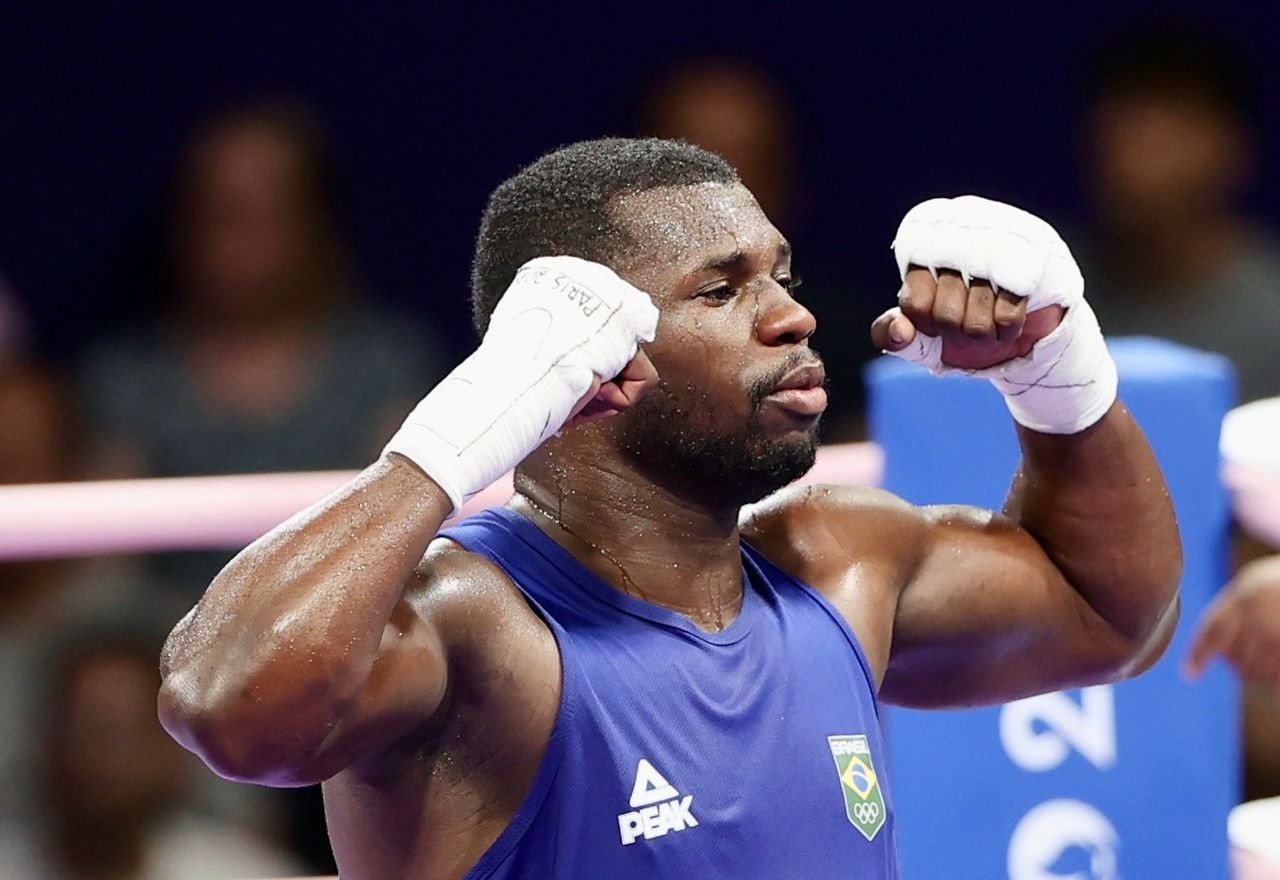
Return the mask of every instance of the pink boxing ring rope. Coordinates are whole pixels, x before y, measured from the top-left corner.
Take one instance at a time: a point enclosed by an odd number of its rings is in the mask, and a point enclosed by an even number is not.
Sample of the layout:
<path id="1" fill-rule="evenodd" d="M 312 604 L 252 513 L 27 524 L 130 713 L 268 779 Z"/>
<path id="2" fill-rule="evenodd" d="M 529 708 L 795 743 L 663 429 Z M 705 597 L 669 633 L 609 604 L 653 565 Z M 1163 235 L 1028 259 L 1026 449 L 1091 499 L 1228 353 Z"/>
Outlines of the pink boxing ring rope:
<path id="1" fill-rule="evenodd" d="M 352 471 L 307 472 L 103 481 L 0 486 L 0 560 L 68 557 L 168 550 L 238 549 L 342 485 L 356 473 Z M 1271 546 L 1280 546 L 1280 469 L 1238 451 L 1241 419 L 1224 430 L 1224 483 L 1232 493 L 1234 512 L 1244 529 Z M 873 443 L 832 445 L 819 450 L 817 464 L 800 482 L 804 484 L 827 482 L 874 486 L 880 484 L 884 466 L 883 451 Z M 507 501 L 512 491 L 510 473 L 470 500 L 461 512 L 464 516 Z M 1280 437 L 1280 433 L 1258 432 L 1248 423 L 1248 436 Z M 1267 402 L 1267 416 L 1280 414 L 1279 400 Z"/>
<path id="2" fill-rule="evenodd" d="M 239 549 L 345 483 L 355 472 L 327 471 L 0 486 L 0 560 L 66 557 L 172 550 Z M 821 450 L 815 466 L 801 483 L 830 482 L 878 485 L 883 471 L 883 454 L 877 445 L 865 443 L 830 446 Z M 462 509 L 462 516 L 505 502 L 513 492 L 510 473 L 470 500 Z"/>

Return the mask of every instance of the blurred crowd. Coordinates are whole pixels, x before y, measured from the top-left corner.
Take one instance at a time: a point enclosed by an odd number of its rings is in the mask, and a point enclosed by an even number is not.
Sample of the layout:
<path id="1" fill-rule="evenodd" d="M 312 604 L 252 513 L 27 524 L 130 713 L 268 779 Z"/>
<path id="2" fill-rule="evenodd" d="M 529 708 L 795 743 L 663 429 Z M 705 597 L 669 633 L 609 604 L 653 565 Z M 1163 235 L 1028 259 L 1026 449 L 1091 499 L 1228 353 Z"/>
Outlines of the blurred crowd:
<path id="1" fill-rule="evenodd" d="M 0 483 L 354 468 L 370 462 L 405 411 L 451 367 L 450 327 L 432 327 L 427 314 L 392 313 L 363 283 L 345 242 L 335 194 L 336 167 L 321 124 L 304 105 L 279 99 L 243 104 L 207 117 L 177 156 L 156 255 L 133 281 L 154 310 L 65 363 L 45 362 L 31 350 L 21 302 L 39 292 L 0 290 Z M 168 631 L 194 602 L 229 554 L 193 553 L 134 558 L 0 563 L 0 880 L 263 877 L 332 871 L 317 792 L 257 789 L 220 782 L 164 734 L 155 717 L 159 647 Z M 1273 336 L 1280 325 L 1280 235 L 1241 208 L 1259 171 L 1258 107 L 1251 74 L 1228 47 L 1151 31 L 1119 37 L 1090 61 L 1087 110 L 1081 120 L 1080 168 L 1093 204 L 1083 223 L 1060 222 L 1084 268 L 1091 300 L 1108 334 L 1158 336 L 1228 356 L 1237 366 L 1243 400 L 1280 395 Z M 783 232 L 803 227 L 807 204 L 826 195 L 806 174 L 790 133 L 804 128 L 785 90 L 762 67 L 703 57 L 663 71 L 637 103 L 635 132 L 687 139 L 727 156 Z M 860 367 L 873 356 L 865 327 L 894 298 L 840 265 L 807 265 L 803 240 L 792 233 L 805 297 L 820 320 L 816 342 L 836 379 L 825 430 L 829 442 L 863 437 Z M 1251 794 L 1280 793 L 1280 758 L 1259 744 L 1250 755 Z M 1255 720 L 1276 709 L 1277 699 L 1259 690 L 1252 705 Z"/>

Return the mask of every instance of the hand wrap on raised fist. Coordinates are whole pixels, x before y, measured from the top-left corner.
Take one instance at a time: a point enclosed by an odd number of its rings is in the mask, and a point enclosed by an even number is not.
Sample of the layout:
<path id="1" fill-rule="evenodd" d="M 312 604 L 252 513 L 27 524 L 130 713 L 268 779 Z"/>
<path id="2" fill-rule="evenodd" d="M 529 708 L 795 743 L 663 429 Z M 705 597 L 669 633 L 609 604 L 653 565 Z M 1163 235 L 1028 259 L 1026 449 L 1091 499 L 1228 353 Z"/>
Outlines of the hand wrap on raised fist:
<path id="1" fill-rule="evenodd" d="M 1084 283 L 1077 265 L 1064 241 L 1048 223 L 1016 207 L 974 196 L 929 199 L 910 210 L 900 224 L 893 246 L 901 277 L 905 278 L 911 265 L 931 270 L 948 269 L 961 273 L 967 286 L 974 280 L 988 280 L 996 289 L 1026 298 L 1028 313 L 1056 304 L 1067 310 L 1060 324 L 1024 355 L 984 369 L 957 369 L 944 363 L 944 338 L 918 333 L 907 347 L 890 353 L 921 365 L 936 374 L 960 372 L 989 379 L 1002 393 L 1015 420 L 1036 431 L 1062 434 L 1079 432 L 1099 420 L 1116 399 L 1117 375 L 1094 314 L 1083 297 Z"/>
<path id="2" fill-rule="evenodd" d="M 573 257 L 556 256 L 533 259 L 522 267 L 496 307 L 481 345 L 419 403 L 383 451 L 399 453 L 416 463 L 450 496 L 455 508 L 509 470 L 564 425 L 597 377 L 607 381 L 621 373 L 643 342 L 653 341 L 659 313 L 648 297 L 603 265 Z"/>

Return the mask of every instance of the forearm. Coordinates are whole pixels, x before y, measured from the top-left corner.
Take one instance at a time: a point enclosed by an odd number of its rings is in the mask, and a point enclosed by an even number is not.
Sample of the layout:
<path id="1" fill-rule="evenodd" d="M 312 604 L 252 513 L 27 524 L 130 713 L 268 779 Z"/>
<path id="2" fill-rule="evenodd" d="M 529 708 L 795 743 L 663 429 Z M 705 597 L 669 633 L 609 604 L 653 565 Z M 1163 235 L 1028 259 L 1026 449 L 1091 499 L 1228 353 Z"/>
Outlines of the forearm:
<path id="1" fill-rule="evenodd" d="M 320 779 L 435 718 L 448 694 L 448 624 L 402 593 L 420 565 L 422 581 L 431 582 L 431 566 L 423 556 L 445 518 L 569 423 L 597 396 L 610 413 L 628 408 L 658 382 L 639 345 L 654 338 L 659 313 L 648 297 L 603 265 L 563 256 L 533 259 L 520 268 L 492 315 L 481 345 L 420 401 L 387 445 L 385 456 L 342 489 L 278 527 L 237 556 L 212 583 L 203 599 L 172 634 L 163 654 L 159 716 L 171 734 L 226 776 L 287 784 Z"/>
<path id="2" fill-rule="evenodd" d="M 300 751 L 322 738 L 368 680 L 386 626 L 404 587 L 452 506 L 440 488 L 407 461 L 390 456 L 373 465 L 329 498 L 293 517 L 242 551 L 214 580 L 199 603 L 171 634 L 162 658 L 161 716 L 173 735 L 197 751 L 209 751 L 209 742 L 199 742 L 214 727 L 256 731 L 267 737 L 283 723 Z"/>
<path id="3" fill-rule="evenodd" d="M 1004 511 L 1036 539 L 1063 576 L 1114 630 L 1139 645 L 1147 641 L 1175 599 L 1181 574 L 1181 547 L 1171 501 L 1162 473 L 1141 430 L 1118 400 L 1098 423 L 1075 434 L 1043 434 L 1018 426 L 1023 458 L 1007 500 Z"/>

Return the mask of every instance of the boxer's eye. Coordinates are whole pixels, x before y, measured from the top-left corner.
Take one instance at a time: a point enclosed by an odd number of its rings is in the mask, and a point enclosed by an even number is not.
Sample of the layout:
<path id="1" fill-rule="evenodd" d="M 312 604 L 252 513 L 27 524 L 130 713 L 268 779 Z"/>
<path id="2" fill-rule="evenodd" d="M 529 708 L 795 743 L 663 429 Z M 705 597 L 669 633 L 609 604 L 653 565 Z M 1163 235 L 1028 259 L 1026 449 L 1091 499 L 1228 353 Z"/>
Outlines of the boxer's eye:
<path id="1" fill-rule="evenodd" d="M 693 297 L 696 299 L 707 299 L 717 302 L 726 302 L 731 299 L 736 295 L 737 289 L 727 284 L 725 284 L 699 292 Z"/>
<path id="2" fill-rule="evenodd" d="M 802 285 L 803 279 L 797 276 L 780 276 L 774 280 L 786 290 L 793 295 L 798 288 Z"/>

